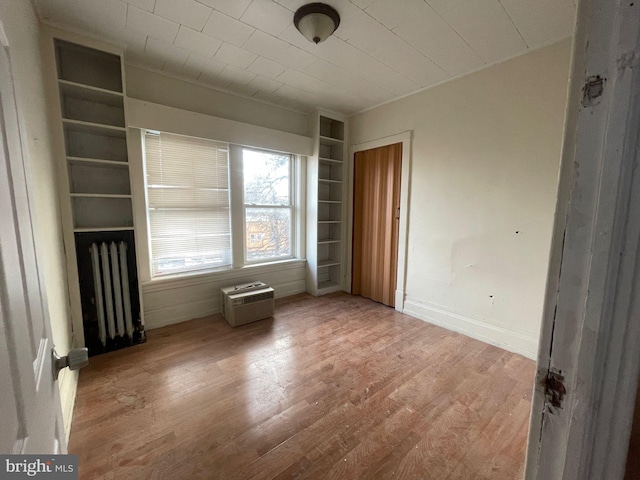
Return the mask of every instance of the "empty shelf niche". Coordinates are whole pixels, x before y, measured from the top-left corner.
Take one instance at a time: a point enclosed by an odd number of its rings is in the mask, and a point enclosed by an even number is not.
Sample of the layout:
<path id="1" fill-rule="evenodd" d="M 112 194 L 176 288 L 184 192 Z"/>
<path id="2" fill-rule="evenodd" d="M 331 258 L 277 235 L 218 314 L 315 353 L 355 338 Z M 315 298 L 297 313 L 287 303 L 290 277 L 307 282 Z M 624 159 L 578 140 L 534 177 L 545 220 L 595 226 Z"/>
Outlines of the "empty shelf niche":
<path id="1" fill-rule="evenodd" d="M 326 266 L 340 264 L 341 252 L 341 243 L 327 243 L 325 244 L 318 244 L 317 248 L 318 250 L 318 266 Z"/>
<path id="2" fill-rule="evenodd" d="M 121 93 L 123 90 L 120 56 L 59 40 L 55 40 L 55 47 L 59 79 Z"/>
<path id="3" fill-rule="evenodd" d="M 342 181 L 343 180 L 342 171 L 342 164 L 335 161 L 320 159 L 319 164 L 319 179 Z"/>
<path id="4" fill-rule="evenodd" d="M 125 123 L 123 97 L 122 95 L 80 86 L 75 84 L 60 83 L 60 95 L 62 115 L 63 119 L 85 122 L 96 124 L 120 127 L 124 127 Z"/>
<path id="5" fill-rule="evenodd" d="M 319 223 L 318 226 L 318 244 L 340 242 L 341 238 L 341 223 Z"/>
<path id="6" fill-rule="evenodd" d="M 341 269 L 340 265 L 332 265 L 324 267 L 319 265 L 318 272 L 318 290 L 334 287 L 340 285 L 341 281 Z"/>
<path id="7" fill-rule="evenodd" d="M 75 229 L 85 229 L 108 230 L 115 228 L 133 227 L 133 219 L 131 198 L 123 197 L 113 197 L 93 195 L 80 196 L 72 194 L 74 225 Z"/>
<path id="8" fill-rule="evenodd" d="M 334 201 L 338 202 L 342 201 L 342 183 L 338 182 L 331 182 L 319 180 L 318 185 L 318 199 L 320 202 L 325 201 Z"/>
<path id="9" fill-rule="evenodd" d="M 341 141 L 345 140 L 344 139 L 344 124 L 343 122 L 326 117 L 320 116 L 320 120 L 319 131 L 320 136 L 329 139 L 333 139 Z"/>
<path id="10" fill-rule="evenodd" d="M 318 202 L 318 222 L 340 222 L 342 215 L 342 203 L 336 203 Z"/>
<path id="11" fill-rule="evenodd" d="M 333 145 L 326 144 L 324 139 L 320 139 L 319 152 L 319 158 L 326 159 L 338 161 L 343 161 L 343 144 L 341 143 Z"/>
<path id="12" fill-rule="evenodd" d="M 115 163 L 95 162 L 76 160 L 69 160 L 69 176 L 71 193 L 102 194 L 131 195 L 129 172 L 126 163 L 119 164 Z"/>
<path id="13" fill-rule="evenodd" d="M 69 157 L 77 158 L 107 160 L 118 162 L 128 162 L 126 136 L 124 131 L 116 130 L 93 128 L 79 125 L 67 124 L 65 127 L 65 138 L 67 153 Z"/>

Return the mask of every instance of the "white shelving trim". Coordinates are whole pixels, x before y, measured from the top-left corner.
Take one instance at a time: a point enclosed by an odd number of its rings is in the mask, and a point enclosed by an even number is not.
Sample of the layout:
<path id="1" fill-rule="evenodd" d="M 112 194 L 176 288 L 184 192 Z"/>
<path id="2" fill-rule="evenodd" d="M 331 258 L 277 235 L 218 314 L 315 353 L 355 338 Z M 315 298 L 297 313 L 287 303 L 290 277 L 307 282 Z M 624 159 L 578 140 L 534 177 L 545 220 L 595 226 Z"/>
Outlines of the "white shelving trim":
<path id="1" fill-rule="evenodd" d="M 112 125 L 89 122 L 64 118 L 62 120 L 64 125 L 71 128 L 75 128 L 80 131 L 85 131 L 93 133 L 117 132 L 124 136 L 126 133 L 126 128 L 124 127 L 112 126 Z"/>
<path id="2" fill-rule="evenodd" d="M 331 137 L 321 136 L 319 138 L 321 144 L 332 146 L 336 146 L 343 145 L 344 141 L 340 139 Z"/>
<path id="3" fill-rule="evenodd" d="M 70 193 L 70 197 L 81 198 L 100 198 L 111 199 L 109 198 L 118 199 L 131 199 L 133 195 L 129 194 L 109 194 L 87 193 Z"/>
<path id="4" fill-rule="evenodd" d="M 83 90 L 97 92 L 116 97 L 123 99 L 125 95 L 121 92 L 102 88 L 86 84 L 71 81 L 58 78 L 59 85 L 64 88 L 63 86 L 67 86 L 67 88 L 77 89 L 79 91 Z"/>
<path id="5" fill-rule="evenodd" d="M 124 161 L 107 160 L 103 159 L 93 158 L 88 158 L 71 156 L 67 156 L 67 159 L 70 164 L 76 164 L 97 165 L 95 166 L 101 165 L 115 167 L 119 168 L 128 169 L 128 162 Z"/>
<path id="6" fill-rule="evenodd" d="M 92 227 L 86 228 L 82 227 L 73 228 L 75 233 L 85 233 L 98 232 L 121 231 L 133 231 L 135 227 Z"/>
<path id="7" fill-rule="evenodd" d="M 338 260 L 334 259 L 326 259 L 324 260 L 319 260 L 317 265 L 319 269 L 320 268 L 333 266 L 337 266 L 341 264 L 341 262 L 338 258 Z"/>

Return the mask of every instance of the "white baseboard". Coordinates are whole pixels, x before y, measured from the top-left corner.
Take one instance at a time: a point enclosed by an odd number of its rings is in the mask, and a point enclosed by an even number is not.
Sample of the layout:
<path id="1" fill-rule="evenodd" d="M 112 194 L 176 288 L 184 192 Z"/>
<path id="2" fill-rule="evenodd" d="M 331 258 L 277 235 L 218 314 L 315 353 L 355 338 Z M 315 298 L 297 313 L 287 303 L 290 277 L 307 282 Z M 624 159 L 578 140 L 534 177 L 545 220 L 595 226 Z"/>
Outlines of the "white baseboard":
<path id="1" fill-rule="evenodd" d="M 74 409 L 76 397 L 78 381 L 78 370 L 74 371 L 65 368 L 61 370 L 58 379 L 58 385 L 60 396 L 60 400 L 63 412 L 64 430 L 66 437 L 65 445 L 68 445 L 70 436 Z"/>
<path id="2" fill-rule="evenodd" d="M 521 355 L 536 361 L 538 340 L 534 335 L 511 331 L 503 327 L 494 325 L 457 314 L 426 304 L 410 298 L 405 298 L 403 313 L 407 314 L 427 322 L 470 337 Z"/>
<path id="3" fill-rule="evenodd" d="M 395 310 L 399 312 L 403 312 L 404 308 L 405 296 L 405 292 L 402 290 L 396 290 L 395 293 Z"/>

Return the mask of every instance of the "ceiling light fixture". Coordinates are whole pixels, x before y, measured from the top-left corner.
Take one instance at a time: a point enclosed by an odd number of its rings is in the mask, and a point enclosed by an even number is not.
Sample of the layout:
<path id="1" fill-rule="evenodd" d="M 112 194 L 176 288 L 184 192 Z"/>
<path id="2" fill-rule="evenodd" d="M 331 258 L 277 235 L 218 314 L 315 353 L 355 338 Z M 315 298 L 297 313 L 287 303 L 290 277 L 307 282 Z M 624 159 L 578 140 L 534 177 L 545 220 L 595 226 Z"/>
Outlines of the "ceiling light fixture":
<path id="1" fill-rule="evenodd" d="M 323 3 L 310 3 L 299 8 L 294 15 L 294 24 L 301 34 L 310 41 L 317 44 L 327 39 L 338 27 L 340 23 L 340 17 L 337 11 L 332 7 Z"/>

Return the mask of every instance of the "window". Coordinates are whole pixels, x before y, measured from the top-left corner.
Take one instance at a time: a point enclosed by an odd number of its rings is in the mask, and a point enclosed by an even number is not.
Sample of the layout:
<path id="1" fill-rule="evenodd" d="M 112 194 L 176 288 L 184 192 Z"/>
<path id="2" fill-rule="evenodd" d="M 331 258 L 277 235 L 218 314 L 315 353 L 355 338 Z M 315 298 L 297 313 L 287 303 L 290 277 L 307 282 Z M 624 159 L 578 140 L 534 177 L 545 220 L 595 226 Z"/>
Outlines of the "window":
<path id="1" fill-rule="evenodd" d="M 290 154 L 265 151 L 244 148 L 242 152 L 243 168 L 243 182 L 245 234 L 246 238 L 245 255 L 246 262 L 255 262 L 292 256 L 292 243 L 291 239 L 292 225 L 291 177 L 292 159 Z"/>
<path id="2" fill-rule="evenodd" d="M 228 266 L 232 265 L 228 157 L 228 145 L 220 142 L 151 131 L 145 131 L 147 199 L 147 216 L 149 228 L 152 276 L 180 273 L 190 271 Z"/>
<path id="3" fill-rule="evenodd" d="M 275 261 L 294 257 L 293 228 L 294 222 L 293 183 L 294 157 L 290 154 L 254 149 L 203 139 L 147 130 L 144 134 L 146 174 L 147 214 L 152 277 L 181 274 L 204 270 L 238 267 L 248 264 Z"/>

